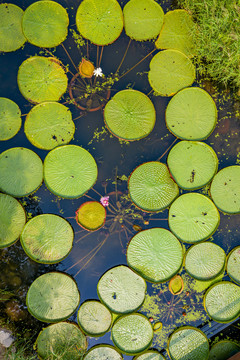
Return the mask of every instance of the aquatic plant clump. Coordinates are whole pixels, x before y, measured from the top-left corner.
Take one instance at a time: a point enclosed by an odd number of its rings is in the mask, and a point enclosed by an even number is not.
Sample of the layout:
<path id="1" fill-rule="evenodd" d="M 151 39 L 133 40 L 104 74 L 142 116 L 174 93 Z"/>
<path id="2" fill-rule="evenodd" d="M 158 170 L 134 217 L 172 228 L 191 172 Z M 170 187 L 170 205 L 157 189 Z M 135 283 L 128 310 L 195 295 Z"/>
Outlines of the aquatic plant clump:
<path id="1" fill-rule="evenodd" d="M 115 94 L 105 107 L 104 112 L 104 117 L 105 123 L 110 132 L 121 139 L 128 140 L 138 140 L 148 135 L 154 128 L 156 118 L 156 114 L 154 106 L 149 98 L 142 92 L 134 90 L 123 90 Z"/>
<path id="2" fill-rule="evenodd" d="M 169 49 L 169 50 L 160 51 L 153 57 L 150 63 L 150 69 L 148 75 L 148 79 L 150 84 L 153 89 L 158 95 L 165 96 L 171 96 L 180 90 L 188 86 L 191 86 L 195 79 L 195 68 L 193 64 L 189 58 L 184 54 L 180 51 L 176 50 Z"/>
<path id="3" fill-rule="evenodd" d="M 26 148 L 20 147 L 12 148 L 5 151 L 0 154 L 0 190 L 6 193 L 16 197 L 23 197 L 28 195 L 32 193 L 37 190 L 40 186 L 43 180 L 43 165 L 41 160 L 39 156 L 34 152 Z"/>
<path id="4" fill-rule="evenodd" d="M 123 358 L 121 354 L 116 350 L 116 348 L 110 345 L 107 345 L 103 344 L 101 345 L 97 345 L 89 349 L 89 350 L 84 357 L 84 360 L 101 360 L 105 359 L 118 360 L 122 360 Z"/>
<path id="5" fill-rule="evenodd" d="M 211 349 L 210 348 L 209 359 L 207 360 L 227 360 L 240 351 L 240 345 L 232 341 L 228 340 L 221 340 L 213 345 Z"/>
<path id="6" fill-rule="evenodd" d="M 1 118 L 0 125 L 0 141 L 5 141 L 10 139 L 16 135 L 17 134 L 21 127 L 22 122 L 21 117 L 21 112 L 17 104 L 11 100 L 7 98 L 0 97 L 0 120 Z"/>
<path id="7" fill-rule="evenodd" d="M 78 30 L 83 37 L 89 40 L 93 43 L 97 45 L 107 45 L 115 41 L 120 35 L 122 31 L 123 27 L 123 17 L 122 10 L 119 4 L 116 0 L 83 0 L 79 6 L 76 15 L 76 25 Z"/>
<path id="8" fill-rule="evenodd" d="M 3 3 L 5 4 L 0 4 L 0 16 L 1 20 L 0 27 L 0 51 L 5 52 L 11 52 L 16 50 L 22 47 L 26 40 L 22 30 L 22 19 L 24 12 L 21 8 L 13 4 L 7 3 Z"/>
<path id="9" fill-rule="evenodd" d="M 159 351 L 153 350 L 149 350 L 145 352 L 143 353 L 145 354 L 142 354 L 133 358 L 133 360 L 165 360 L 165 357 L 158 352 Z"/>
<path id="10" fill-rule="evenodd" d="M 75 281 L 69 276 L 64 273 L 56 272 L 49 272 L 38 277 L 31 285 L 28 290 L 26 298 L 26 304 L 31 315 L 35 317 L 42 322 L 53 323 L 65 320 L 71 316 L 76 310 L 80 301 L 80 295 Z"/>
<path id="11" fill-rule="evenodd" d="M 239 284 L 240 284 L 240 246 L 238 246 L 231 250 L 232 251 L 228 254 L 227 265 L 226 270 L 231 279 Z"/>
<path id="12" fill-rule="evenodd" d="M 86 337 L 83 333 L 75 323 L 59 322 L 60 323 L 53 324 L 43 329 L 39 334 L 36 341 L 35 346 L 37 353 L 40 359 L 49 359 L 56 358 L 63 360 L 81 360 L 83 356 L 87 349 L 87 341 Z"/>
<path id="13" fill-rule="evenodd" d="M 76 213 L 76 220 L 79 225 L 85 229 L 91 231 L 95 231 L 102 227 L 104 225 L 106 217 L 106 210 L 104 206 L 100 203 L 96 201 L 90 201 L 82 204 Z"/>
<path id="14" fill-rule="evenodd" d="M 0 249 L 11 245 L 17 241 L 19 237 L 26 222 L 26 214 L 24 209 L 20 203 L 14 198 L 12 196 L 0 193 Z"/>
<path id="15" fill-rule="evenodd" d="M 49 48 L 54 47 L 58 45 L 66 39 L 68 31 L 69 18 L 67 12 L 61 5 L 54 1 L 42 0 L 44 1 L 37 1 L 30 5 L 25 11 L 22 20 L 22 24 L 23 32 L 28 41 L 32 44 L 36 46 Z"/>
<path id="16" fill-rule="evenodd" d="M 178 186 L 175 182 L 171 177 L 168 169 L 166 165 L 157 161 L 150 162 L 144 163 L 136 168 L 132 173 L 129 178 L 128 184 L 129 192 L 131 199 L 136 206 L 143 210 L 151 212 L 155 212 L 164 209 L 170 205 L 174 199 L 178 196 L 179 192 Z"/>
<path id="17" fill-rule="evenodd" d="M 164 13 L 160 5 L 153 0 L 130 0 L 124 7 L 123 11 L 124 19 L 124 26 L 126 34 L 131 38 L 135 40 L 141 41 L 150 40 L 158 35 L 163 25 Z"/>
<path id="18" fill-rule="evenodd" d="M 178 272 L 181 267 L 183 259 L 183 250 L 181 245 L 177 238 L 168 230 L 160 228 L 154 228 L 142 231 L 133 236 L 127 248 L 127 261 L 129 266 L 141 276 L 147 280 L 153 282 L 165 282 L 172 278 Z"/>
<path id="19" fill-rule="evenodd" d="M 187 359 L 196 360 L 207 360 L 209 353 L 209 343 L 206 335 L 202 331 L 197 328 L 192 327 L 188 326 L 183 326 L 173 332 L 169 338 L 168 343 L 168 352 L 171 360 L 183 360 Z"/>
<path id="20" fill-rule="evenodd" d="M 179 91 L 170 101 L 166 110 L 166 124 L 169 130 L 178 138 L 188 140 L 203 140 L 207 138 L 215 128 L 217 120 L 217 110 L 216 105 L 212 98 L 205 90 L 195 87 L 191 87 Z"/>

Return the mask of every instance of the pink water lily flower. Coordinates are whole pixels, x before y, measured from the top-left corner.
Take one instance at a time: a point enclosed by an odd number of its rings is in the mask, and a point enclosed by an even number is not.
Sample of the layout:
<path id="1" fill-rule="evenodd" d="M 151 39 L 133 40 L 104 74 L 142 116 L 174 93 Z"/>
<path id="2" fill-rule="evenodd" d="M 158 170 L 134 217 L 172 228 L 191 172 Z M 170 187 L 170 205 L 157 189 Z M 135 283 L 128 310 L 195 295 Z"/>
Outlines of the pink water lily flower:
<path id="1" fill-rule="evenodd" d="M 103 196 L 105 197 L 101 197 L 100 201 L 103 206 L 106 207 L 109 205 L 109 196 Z"/>

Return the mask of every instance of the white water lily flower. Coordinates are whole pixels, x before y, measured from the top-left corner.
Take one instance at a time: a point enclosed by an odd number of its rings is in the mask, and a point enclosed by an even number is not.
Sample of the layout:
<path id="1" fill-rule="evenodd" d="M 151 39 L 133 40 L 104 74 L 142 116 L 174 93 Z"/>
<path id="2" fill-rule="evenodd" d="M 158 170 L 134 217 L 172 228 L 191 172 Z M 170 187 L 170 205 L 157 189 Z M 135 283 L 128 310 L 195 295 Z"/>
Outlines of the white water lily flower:
<path id="1" fill-rule="evenodd" d="M 102 70 L 99 66 L 99 68 L 94 69 L 93 73 L 96 77 L 101 76 L 102 78 L 103 75 Z"/>

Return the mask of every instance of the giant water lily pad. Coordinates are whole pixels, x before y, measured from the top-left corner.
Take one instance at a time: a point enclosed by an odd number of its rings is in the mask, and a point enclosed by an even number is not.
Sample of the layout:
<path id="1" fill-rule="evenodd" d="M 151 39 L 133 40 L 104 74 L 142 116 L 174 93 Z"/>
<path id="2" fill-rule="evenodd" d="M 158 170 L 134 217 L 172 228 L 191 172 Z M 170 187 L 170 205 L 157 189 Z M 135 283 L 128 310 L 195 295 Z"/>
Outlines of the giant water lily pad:
<path id="1" fill-rule="evenodd" d="M 53 214 L 42 214 L 35 217 L 28 221 L 23 230 L 20 238 L 23 249 L 29 257 L 35 261 L 47 264 L 51 264 L 59 262 L 65 258 L 71 250 L 73 242 L 74 235 L 72 227 L 65 219 Z"/>
<path id="2" fill-rule="evenodd" d="M 12 196 L 0 193 L 0 249 L 11 245 L 17 241 L 21 233 L 26 221 L 26 216 L 25 211 L 21 204 L 14 198 Z"/>
<path id="3" fill-rule="evenodd" d="M 40 332 L 38 336 L 35 344 L 36 350 L 40 359 L 50 359 L 55 358 L 63 360 L 82 360 L 83 355 L 87 349 L 87 341 L 86 337 L 79 328 L 76 324 L 72 323 L 63 322 L 59 322 L 59 323 L 51 325 L 45 328 Z"/>
<path id="4" fill-rule="evenodd" d="M 184 326 L 174 331 L 171 335 L 168 341 L 168 352 L 171 360 L 185 360 L 189 359 L 194 360 L 207 360 L 209 353 L 209 344 L 208 340 L 206 336 L 202 331 L 197 328 L 192 327 L 188 326 Z"/>
<path id="5" fill-rule="evenodd" d="M 228 340 L 223 340 L 214 344 L 210 350 L 209 357 L 209 359 L 207 360 L 227 360 L 240 351 L 240 345 L 232 341 Z"/>
<path id="6" fill-rule="evenodd" d="M 233 213 L 240 213 L 240 166 L 236 165 L 234 166 L 230 166 L 223 169 L 218 172 L 214 177 L 211 185 L 210 192 L 212 198 L 216 206 L 221 210 L 226 213 L 232 214 Z"/>
<path id="7" fill-rule="evenodd" d="M 166 282 L 175 275 L 181 267 L 183 258 L 183 252 L 182 247 L 177 238 L 168 230 L 160 228 L 152 228 L 138 233 L 132 238 L 128 246 L 127 253 L 127 261 L 129 266 L 147 280 L 154 282 Z"/>
<path id="8" fill-rule="evenodd" d="M 0 5 L 0 20 L 1 18 L 0 27 L 0 51 L 7 52 L 15 51 L 25 44 L 26 39 L 23 33 L 21 23 L 22 25 L 22 18 L 24 13 L 22 9 L 14 4 L 5 3 Z"/>
<path id="9" fill-rule="evenodd" d="M 112 311 L 118 313 L 128 313 L 134 311 L 141 306 L 145 298 L 146 284 L 143 278 L 138 275 L 126 266 L 117 266 L 107 271 L 100 279 L 97 286 L 98 295 L 101 301 Z"/>
<path id="10" fill-rule="evenodd" d="M 97 45 L 107 45 L 113 42 L 118 38 L 122 31 L 123 27 L 123 17 L 122 10 L 119 4 L 116 0 L 83 0 L 78 8 L 76 16 L 76 23 L 78 30 L 83 37 L 89 40 L 93 43 Z"/>
<path id="11" fill-rule="evenodd" d="M 179 138 L 189 140 L 202 140 L 207 138 L 211 134 L 215 127 L 217 120 L 217 109 L 215 103 L 210 95 L 202 89 L 195 87 L 191 87 L 179 91 L 170 101 L 166 110 L 166 124 L 168 128 L 173 134 Z"/>
<path id="12" fill-rule="evenodd" d="M 22 122 L 21 117 L 21 112 L 17 104 L 11 100 L 6 98 L 0 97 L 0 141 L 7 140 L 8 140 L 13 137 L 17 134 L 21 127 Z"/>
<path id="13" fill-rule="evenodd" d="M 27 293 L 26 300 L 26 304 L 30 313 L 40 321 L 51 323 L 62 321 L 70 317 L 76 310 L 79 304 L 80 296 L 76 283 L 71 277 L 63 273 L 55 272 L 49 272 L 38 277 L 31 285 Z"/>
<path id="14" fill-rule="evenodd" d="M 155 43 L 156 47 L 159 49 L 175 49 L 180 51 L 188 56 L 193 56 L 195 53 L 195 48 L 194 43 L 192 37 L 192 33 L 194 30 L 195 25 L 190 15 L 187 11 L 178 9 L 171 11 L 167 12 L 164 16 L 164 23 L 158 38 Z"/>
<path id="15" fill-rule="evenodd" d="M 205 280 L 207 281 L 217 277 L 223 270 L 225 266 L 226 255 L 223 249 L 219 246 L 213 243 L 209 242 L 204 242 L 199 244 L 193 245 L 187 252 L 185 256 L 185 269 L 190 275 L 198 280 Z"/>
<path id="16" fill-rule="evenodd" d="M 216 154 L 212 148 L 208 145 L 202 142 L 192 141 L 181 141 L 173 147 L 169 153 L 167 160 L 169 170 L 174 179 L 180 188 L 186 189 L 193 190 L 204 186 L 209 183 L 217 171 L 218 167 L 218 159 Z"/>
<path id="17" fill-rule="evenodd" d="M 37 190 L 40 186 L 42 182 L 43 178 L 43 165 L 41 160 L 37 154 L 31 150 L 26 148 L 20 147 L 12 148 L 5 151 L 0 154 L 0 190 L 13 196 L 17 197 L 21 197 L 26 196 L 32 193 Z"/>
<path id="18" fill-rule="evenodd" d="M 94 184 L 97 178 L 97 166 L 95 160 L 89 152 L 81 147 L 76 145 L 63 145 L 65 146 L 58 147 L 50 151 L 46 157 L 44 163 L 44 180 L 49 190 L 54 193 L 54 194 L 64 198 L 76 198 L 81 196 L 89 190 Z"/>
<path id="19" fill-rule="evenodd" d="M 178 196 L 179 190 L 177 185 L 171 177 L 166 165 L 157 161 L 151 161 L 143 164 L 139 166 L 134 170 L 130 176 L 128 185 L 129 189 L 129 193 L 132 200 L 136 206 L 144 210 L 152 212 L 161 210 L 169 206 L 174 199 Z"/>
<path id="20" fill-rule="evenodd" d="M 180 51 L 170 49 L 172 50 L 165 50 L 157 53 L 152 59 L 150 63 L 150 70 L 148 74 L 149 83 L 153 89 L 158 95 L 165 96 L 171 96 L 183 88 L 190 86 L 194 82 L 195 78 L 195 68 L 193 64 L 189 58 Z"/>
<path id="21" fill-rule="evenodd" d="M 36 46 L 43 47 L 54 47 L 58 45 L 65 40 L 67 36 L 69 20 L 67 12 L 61 5 L 54 1 L 42 0 L 44 1 L 37 1 L 32 4 L 25 10 L 22 21 L 22 26 L 24 34 L 29 42 Z"/>
<path id="22" fill-rule="evenodd" d="M 121 355 L 114 347 L 110 345 L 103 344 L 101 345 L 97 345 L 89 349 L 89 350 L 85 356 L 84 355 L 84 360 L 105 360 L 109 359 L 114 360 L 121 360 L 123 359 Z"/>
<path id="23" fill-rule="evenodd" d="M 123 11 L 124 19 L 124 25 L 126 34 L 132 39 L 142 41 L 152 39 L 158 35 L 162 27 L 163 23 L 164 13 L 160 5 L 153 0 L 130 0 L 124 7 Z"/>
<path id="24" fill-rule="evenodd" d="M 115 345 L 120 351 L 129 355 L 134 355 L 142 352 L 148 348 L 151 345 L 153 337 L 153 331 L 152 326 L 147 317 L 141 314 L 137 313 L 132 313 L 134 314 L 125 315 L 116 320 L 112 328 L 112 339 Z"/>
<path id="25" fill-rule="evenodd" d="M 32 56 L 26 60 L 20 65 L 17 78 L 19 89 L 23 96 L 28 100 L 34 103 L 38 103 L 46 101 L 58 101 L 67 89 L 68 82 L 68 78 L 60 64 L 55 58 L 50 58 L 39 56 Z"/>
<path id="26" fill-rule="evenodd" d="M 201 194 L 197 193 L 189 193 L 182 195 L 174 201 L 169 210 L 169 226 L 171 231 L 176 235 L 178 239 L 188 243 L 194 243 L 208 239 L 216 230 L 219 224 L 220 220 L 220 216 L 218 211 L 211 200 L 207 197 Z"/>
<path id="27" fill-rule="evenodd" d="M 94 231 L 100 228 L 104 225 L 106 217 L 106 210 L 104 206 L 100 203 L 96 201 L 90 201 L 82 204 L 76 213 L 76 220 L 79 225 L 85 229 L 90 231 Z"/>
<path id="28" fill-rule="evenodd" d="M 133 358 L 133 360 L 165 360 L 165 357 L 158 352 L 159 351 L 153 350 L 149 350 L 145 352 L 143 353 L 145 354 L 142 354 Z"/>
<path id="29" fill-rule="evenodd" d="M 155 124 L 156 116 L 155 109 L 150 99 L 142 92 L 134 90 L 122 90 L 117 93 L 107 104 L 104 111 L 104 118 L 106 125 L 112 134 L 124 140 L 137 140 L 147 136 L 152 131 Z"/>
<path id="30" fill-rule="evenodd" d="M 227 261 L 227 272 L 231 279 L 239 284 L 240 284 L 240 246 L 237 246 L 229 253 Z"/>
<path id="31" fill-rule="evenodd" d="M 204 296 L 204 306 L 209 316 L 215 321 L 222 323 L 227 323 L 232 321 L 239 316 L 240 312 L 240 287 L 233 283 L 227 281 L 224 281 L 213 284 L 207 291 Z"/>
<path id="32" fill-rule="evenodd" d="M 30 142 L 35 146 L 41 149 L 50 150 L 57 146 L 66 144 L 70 142 L 73 137 L 75 130 L 75 126 L 72 120 L 72 116 L 71 112 L 68 107 L 56 102 L 44 102 L 33 107 L 26 117 L 24 125 L 24 130 L 27 137 Z"/>

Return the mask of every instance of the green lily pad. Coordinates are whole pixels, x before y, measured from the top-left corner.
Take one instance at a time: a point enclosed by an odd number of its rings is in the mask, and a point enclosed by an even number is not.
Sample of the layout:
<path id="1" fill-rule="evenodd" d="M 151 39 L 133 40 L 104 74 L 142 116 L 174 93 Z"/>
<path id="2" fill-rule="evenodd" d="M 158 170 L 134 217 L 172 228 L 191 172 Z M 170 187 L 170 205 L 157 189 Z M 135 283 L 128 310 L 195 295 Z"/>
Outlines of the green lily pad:
<path id="1" fill-rule="evenodd" d="M 44 163 L 44 181 L 49 190 L 56 195 L 65 198 L 78 198 L 88 191 L 94 184 L 97 178 L 97 166 L 95 160 L 89 152 L 81 147 L 76 145 L 64 145 L 51 150 L 46 157 Z"/>
<path id="2" fill-rule="evenodd" d="M 122 352 L 128 355 L 135 355 L 140 353 L 148 349 L 152 343 L 153 335 L 153 331 L 152 326 L 147 317 L 141 314 L 137 313 L 125 315 L 115 321 L 112 328 L 112 338 L 113 342 L 118 349 Z"/>
<path id="3" fill-rule="evenodd" d="M 25 211 L 21 204 L 14 198 L 12 196 L 0 193 L 0 249 L 11 245 L 17 241 L 19 237 L 26 222 L 26 216 Z"/>
<path id="4" fill-rule="evenodd" d="M 64 360 L 82 360 L 82 358 L 87 349 L 87 341 L 86 337 L 78 327 L 75 323 L 62 322 L 58 322 L 60 323 L 53 324 L 43 329 L 39 334 L 36 341 L 35 346 L 36 350 L 38 354 L 39 358 L 45 360 L 54 358 Z"/>
<path id="5" fill-rule="evenodd" d="M 122 31 L 123 27 L 123 17 L 122 10 L 119 4 L 116 0 L 83 0 L 78 8 L 76 16 L 76 22 L 77 28 L 81 35 L 85 38 L 89 40 L 93 43 L 97 45 L 107 45 L 115 41 L 120 35 Z"/>
<path id="6" fill-rule="evenodd" d="M 110 269 L 104 274 L 103 274 L 98 283 L 97 287 L 98 295 L 100 299 L 112 312 L 121 313 L 127 313 L 132 312 L 139 308 L 142 304 L 145 298 L 146 284 L 143 278 L 138 275 L 129 268 L 125 266 L 120 265 Z"/>
<path id="7" fill-rule="evenodd" d="M 68 31 L 69 20 L 67 12 L 61 5 L 54 1 L 41 0 L 43 1 L 37 1 L 32 4 L 25 10 L 22 21 L 22 26 L 24 34 L 29 42 L 35 46 L 44 47 L 48 48 L 57 46 L 66 39 Z"/>
<path id="8" fill-rule="evenodd" d="M 210 193 L 213 200 L 216 206 L 221 210 L 226 213 L 233 214 L 240 213 L 240 166 L 236 165 L 235 166 L 231 166 L 224 168 L 217 173 L 214 177 L 210 189 Z"/>
<path id="9" fill-rule="evenodd" d="M 127 261 L 129 266 L 140 275 L 147 280 L 153 282 L 165 282 L 172 278 L 178 272 L 181 267 L 183 259 L 183 250 L 181 245 L 177 238 L 168 230 L 160 228 L 153 228 L 151 229 L 145 230 L 138 233 L 132 238 L 128 246 L 127 253 Z"/>
<path id="10" fill-rule="evenodd" d="M 75 125 L 72 120 L 72 116 L 71 112 L 68 107 L 56 102 L 44 102 L 33 107 L 26 117 L 24 125 L 24 129 L 26 136 L 31 143 L 35 146 L 41 149 L 50 150 L 60 145 L 66 144 L 70 142 L 74 135 L 75 129 Z"/>
<path id="11" fill-rule="evenodd" d="M 148 351 L 147 351 L 143 354 L 140 355 L 133 358 L 133 360 L 165 360 L 165 357 L 158 352 L 159 351 L 154 350 L 150 350 Z"/>
<path id="12" fill-rule="evenodd" d="M 113 346 L 109 345 L 101 344 L 103 345 L 97 345 L 89 349 L 89 350 L 85 356 L 84 355 L 84 360 L 105 360 L 109 359 L 114 360 L 121 360 L 123 359 L 121 355 Z"/>
<path id="13" fill-rule="evenodd" d="M 0 26 L 0 51 L 7 52 L 15 51 L 16 50 L 23 46 L 26 40 L 22 30 L 22 18 L 24 13 L 21 8 L 13 4 L 7 3 L 3 3 L 5 4 L 0 4 L 0 17 L 1 21 Z"/>
<path id="14" fill-rule="evenodd" d="M 124 25 L 126 34 L 131 38 L 135 40 L 142 41 L 149 40 L 155 37 L 159 34 L 163 24 L 164 13 L 160 5 L 153 0 L 130 0 L 124 7 L 123 11 L 124 19 Z"/>
<path id="15" fill-rule="evenodd" d="M 229 253 L 227 261 L 227 272 L 231 279 L 239 284 L 240 284 L 240 246 L 237 246 Z"/>
<path id="16" fill-rule="evenodd" d="M 38 103 L 46 101 L 58 101 L 67 89 L 68 83 L 68 78 L 60 64 L 55 58 L 50 58 L 38 56 L 32 56 L 26 60 L 20 65 L 17 78 L 19 89 L 23 96 L 28 100 L 33 103 Z"/>
<path id="17" fill-rule="evenodd" d="M 220 221 L 220 217 L 219 213 L 217 209 L 211 200 L 207 197 L 201 194 L 197 193 L 188 193 L 183 195 L 182 195 L 174 201 L 169 210 L 169 216 L 168 220 L 170 229 L 175 235 L 179 240 L 189 243 L 196 243 L 201 241 L 206 240 L 215 232 L 218 226 Z"/>
<path id="18" fill-rule="evenodd" d="M 227 360 L 229 359 L 238 352 L 240 351 L 240 345 L 232 341 L 227 340 L 223 340 L 214 344 L 211 349 L 209 355 L 209 359 L 207 360 Z"/>
<path id="19" fill-rule="evenodd" d="M 95 337 L 101 336 L 105 334 L 110 328 L 112 321 L 112 317 L 111 313 L 107 308 L 107 307 L 98 301 L 94 300 L 88 300 L 81 305 L 77 316 L 78 323 L 83 332 L 90 336 Z"/>
<path id="20" fill-rule="evenodd" d="M 31 285 L 27 293 L 26 300 L 26 304 L 31 315 L 41 321 L 51 323 L 62 321 L 70 317 L 76 310 L 79 304 L 80 296 L 76 283 L 72 278 L 64 273 L 56 272 L 49 272 L 38 277 Z"/>
<path id="21" fill-rule="evenodd" d="M 216 125 L 217 119 L 217 110 L 216 105 L 211 96 L 205 90 L 195 87 L 191 87 L 179 91 L 170 101 L 166 110 L 166 124 L 169 130 L 178 138 L 189 140 L 203 140 L 210 136 Z"/>
<path id="22" fill-rule="evenodd" d="M 149 83 L 153 89 L 158 95 L 165 96 L 171 96 L 183 88 L 191 86 L 195 79 L 195 68 L 193 64 L 189 58 L 180 51 L 171 49 L 158 52 L 152 59 L 150 63 L 150 70 L 148 74 Z"/>
<path id="23" fill-rule="evenodd" d="M 104 206 L 100 203 L 96 201 L 90 201 L 82 204 L 76 213 L 76 220 L 79 225 L 85 229 L 90 231 L 94 231 L 97 230 L 103 226 L 105 222 L 106 216 L 106 210 Z"/>
<path id="24" fill-rule="evenodd" d="M 21 112 L 17 104 L 11 100 L 6 98 L 0 97 L 0 141 L 7 140 L 11 139 L 13 137 L 17 134 L 21 127 L 22 122 L 21 117 Z"/>
<path id="25" fill-rule="evenodd" d="M 23 230 L 20 238 L 23 249 L 30 258 L 37 262 L 48 264 L 56 263 L 61 261 L 68 255 L 72 248 L 74 233 L 72 228 L 68 221 L 61 217 L 53 214 L 43 214 L 34 217 L 28 221 Z"/>
<path id="26" fill-rule="evenodd" d="M 197 328 L 192 327 L 188 326 L 184 326 L 174 331 L 171 335 L 168 341 L 168 352 L 171 360 L 185 360 L 189 359 L 194 360 L 207 360 L 209 353 L 209 344 L 208 340 L 206 336 L 202 331 Z"/>
<path id="27" fill-rule="evenodd" d="M 177 9 L 172 11 L 167 12 L 164 16 L 164 23 L 161 31 L 158 38 L 155 43 L 156 48 L 161 49 L 175 49 L 180 51 L 189 57 L 195 55 L 195 45 L 191 36 L 193 31 L 194 31 L 195 25 L 189 13 L 185 10 L 181 10 Z"/>
<path id="28" fill-rule="evenodd" d="M 202 142 L 192 141 L 181 141 L 174 146 L 169 153 L 167 160 L 168 167 L 171 174 L 178 186 L 184 189 L 192 190 L 200 188 L 204 186 L 209 183 L 217 171 L 218 167 L 218 159 L 216 154 L 214 150 L 208 145 Z"/>
<path id="29" fill-rule="evenodd" d="M 20 147 L 12 148 L 5 151 L 0 154 L 0 191 L 2 191 L 16 197 L 21 197 L 26 196 L 32 193 L 37 190 L 40 186 L 42 182 L 43 178 L 43 165 L 41 160 L 39 156 L 34 152 L 26 148 Z"/>
<path id="30" fill-rule="evenodd" d="M 142 92 L 134 90 L 123 90 L 115 94 L 111 100 L 107 104 L 104 110 L 104 117 L 105 123 L 110 132 L 121 139 L 128 140 L 137 140 L 147 136 L 154 128 L 156 118 L 156 114 L 154 106 L 149 98 Z"/>
<path id="31" fill-rule="evenodd" d="M 204 280 L 208 281 L 212 279 L 217 277 L 223 270 L 225 266 L 226 255 L 223 249 L 219 246 L 214 243 L 208 242 L 197 244 L 189 248 L 185 256 L 185 268 L 189 275 L 198 280 Z"/>
<path id="32" fill-rule="evenodd" d="M 161 210 L 169 206 L 172 202 L 179 194 L 179 190 L 177 185 L 171 177 L 168 169 L 166 165 L 157 161 L 150 162 L 144 163 L 136 168 L 132 173 L 129 178 L 128 186 L 129 190 L 129 194 L 132 200 L 136 206 L 143 210 L 152 212 Z"/>
<path id="33" fill-rule="evenodd" d="M 238 317 L 240 313 L 240 287 L 233 283 L 226 281 L 223 281 L 216 283 L 210 287 L 207 291 L 204 296 L 204 306 L 208 314 L 214 321 L 222 323 L 227 323 L 232 321 Z"/>

